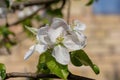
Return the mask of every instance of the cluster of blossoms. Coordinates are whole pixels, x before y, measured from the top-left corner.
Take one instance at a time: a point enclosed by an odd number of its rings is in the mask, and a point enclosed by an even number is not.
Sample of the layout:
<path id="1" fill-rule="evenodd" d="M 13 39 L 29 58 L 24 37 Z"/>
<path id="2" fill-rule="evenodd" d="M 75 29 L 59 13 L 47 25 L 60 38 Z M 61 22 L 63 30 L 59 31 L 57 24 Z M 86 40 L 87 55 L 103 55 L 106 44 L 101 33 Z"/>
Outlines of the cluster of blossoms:
<path id="1" fill-rule="evenodd" d="M 60 18 L 54 18 L 52 23 L 49 27 L 49 25 L 44 26 L 46 27 L 41 27 L 40 29 L 36 29 L 32 28 L 31 31 L 36 35 L 37 43 L 30 47 L 29 51 L 26 54 L 24 58 L 25 60 L 29 58 L 33 53 L 35 51 L 36 51 L 41 54 L 42 52 L 43 54 L 46 50 L 51 49 L 52 49 L 52 51 L 51 55 L 55 58 L 57 62 L 61 64 L 66 65 L 70 62 L 70 56 L 69 52 L 77 50 L 79 50 L 85 47 L 86 43 L 86 37 L 83 33 L 83 31 L 84 31 L 86 27 L 85 24 L 80 23 L 78 20 L 75 20 L 73 24 L 69 25 L 68 26 L 67 22 Z"/>

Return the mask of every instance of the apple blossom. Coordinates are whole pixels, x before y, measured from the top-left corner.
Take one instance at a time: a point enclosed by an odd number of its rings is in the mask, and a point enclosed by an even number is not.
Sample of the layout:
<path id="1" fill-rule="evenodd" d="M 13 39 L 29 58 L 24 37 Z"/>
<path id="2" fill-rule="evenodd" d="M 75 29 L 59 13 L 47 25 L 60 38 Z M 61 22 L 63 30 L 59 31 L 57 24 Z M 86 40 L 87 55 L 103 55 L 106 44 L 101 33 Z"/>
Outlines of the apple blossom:
<path id="1" fill-rule="evenodd" d="M 54 17 L 53 22 L 50 26 L 46 25 L 45 27 L 41 27 L 41 28 L 37 30 L 36 39 L 37 37 L 37 44 L 33 45 L 29 50 L 25 56 L 24 59 L 26 59 L 30 56 L 31 56 L 34 51 L 36 51 L 40 53 L 46 52 L 45 51 L 48 49 L 52 49 L 53 51 L 52 50 L 52 55 L 56 60 L 57 62 L 61 64 L 66 65 L 70 62 L 70 57 L 69 52 L 81 49 L 86 45 L 86 38 L 82 32 L 85 28 L 85 25 L 80 23 L 77 21 L 72 25 L 68 25 L 63 19 L 59 18 L 55 18 Z"/>

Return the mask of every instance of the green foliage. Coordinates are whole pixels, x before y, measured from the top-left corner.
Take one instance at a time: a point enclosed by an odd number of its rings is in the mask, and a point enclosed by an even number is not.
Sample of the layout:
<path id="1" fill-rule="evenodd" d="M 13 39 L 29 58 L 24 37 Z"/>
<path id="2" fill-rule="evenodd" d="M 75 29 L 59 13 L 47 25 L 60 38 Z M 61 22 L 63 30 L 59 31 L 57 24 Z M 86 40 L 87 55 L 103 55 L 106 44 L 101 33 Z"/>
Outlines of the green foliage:
<path id="1" fill-rule="evenodd" d="M 5 0 L 5 2 L 8 9 L 10 6 L 10 0 Z"/>
<path id="2" fill-rule="evenodd" d="M 9 35 L 13 35 L 14 37 L 15 34 L 9 30 L 7 26 L 3 25 L 4 26 L 0 26 L 0 35 L 4 36 L 2 37 L 7 37 Z"/>
<path id="3" fill-rule="evenodd" d="M 32 27 L 32 20 L 28 18 L 29 19 L 24 20 L 22 23 L 23 28 L 25 32 L 26 32 L 29 37 L 33 35 L 27 28 L 24 27 L 27 26 Z"/>
<path id="4" fill-rule="evenodd" d="M 47 66 L 46 61 L 46 54 L 44 53 L 39 56 L 39 61 L 37 67 L 37 73 L 50 73 L 50 71 Z"/>
<path id="5" fill-rule="evenodd" d="M 71 61 L 73 65 L 78 66 L 82 66 L 82 64 L 79 58 L 74 54 L 70 54 Z"/>
<path id="6" fill-rule="evenodd" d="M 40 15 L 37 14 L 32 18 L 38 21 L 41 21 L 42 20 L 40 16 Z"/>
<path id="7" fill-rule="evenodd" d="M 37 29 L 35 28 L 31 28 L 27 26 L 24 27 L 30 31 L 35 35 L 37 34 Z"/>
<path id="8" fill-rule="evenodd" d="M 24 20 L 22 23 L 23 26 L 26 26 L 24 25 L 28 26 L 32 26 L 31 19 L 27 18 L 29 19 Z"/>
<path id="9" fill-rule="evenodd" d="M 4 64 L 0 63 L 0 76 L 2 79 L 3 80 L 5 79 L 6 75 L 6 69 Z"/>
<path id="10" fill-rule="evenodd" d="M 59 77 L 65 80 L 67 80 L 68 74 L 69 76 L 69 72 L 67 66 L 68 65 L 62 65 L 57 62 L 56 61 L 51 54 L 50 51 L 47 50 L 47 51 L 41 54 L 39 58 L 39 62 L 37 67 L 38 69 L 37 73 L 38 72 L 46 73 L 47 71 L 47 73 L 51 73 L 55 74 Z M 50 71 L 51 72 L 49 72 L 49 71 Z"/>
<path id="11" fill-rule="evenodd" d="M 71 52 L 71 60 L 73 64 L 73 65 L 77 66 L 81 66 L 82 64 L 86 66 L 90 66 L 96 74 L 99 74 L 99 68 L 94 64 L 92 62 L 86 53 L 82 50 L 79 50 Z M 72 60 L 74 60 L 78 61 L 76 62 Z"/>
<path id="12" fill-rule="evenodd" d="M 4 47 L 9 48 L 17 43 L 16 42 L 16 41 L 11 39 L 9 36 L 10 36 L 10 35 L 14 37 L 16 35 L 14 33 L 9 30 L 7 26 L 0 26 L 0 36 L 2 36 L 1 41 L 0 39 L 0 44 L 6 46 Z"/>
<path id="13" fill-rule="evenodd" d="M 85 5 L 89 6 L 93 4 L 95 0 L 89 0 L 89 2 Z"/>
<path id="14" fill-rule="evenodd" d="M 61 9 L 57 8 L 58 9 L 53 9 L 49 8 L 48 10 L 47 8 L 47 13 L 52 16 L 63 17 L 63 15 Z"/>
<path id="15" fill-rule="evenodd" d="M 96 74 L 99 74 L 100 72 L 99 67 L 95 64 L 93 64 L 92 68 Z"/>
<path id="16" fill-rule="evenodd" d="M 62 65 L 57 62 L 56 61 L 49 52 L 48 54 L 47 52 L 46 56 L 47 58 L 47 62 L 46 62 L 48 67 L 51 71 L 51 72 L 55 74 L 61 78 L 65 80 L 67 80 L 68 74 L 69 76 L 69 72 L 67 66 L 68 65 Z"/>

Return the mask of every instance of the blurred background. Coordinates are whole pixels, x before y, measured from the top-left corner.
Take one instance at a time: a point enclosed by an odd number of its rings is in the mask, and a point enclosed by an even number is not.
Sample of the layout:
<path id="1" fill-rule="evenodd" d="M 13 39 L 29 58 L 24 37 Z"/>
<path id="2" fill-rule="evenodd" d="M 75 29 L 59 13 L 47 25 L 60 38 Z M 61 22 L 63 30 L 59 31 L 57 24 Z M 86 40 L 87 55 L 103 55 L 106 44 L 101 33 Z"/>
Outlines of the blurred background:
<path id="1" fill-rule="evenodd" d="M 62 11 L 64 19 L 69 21 L 69 23 L 76 19 L 80 20 L 80 22 L 85 23 L 87 27 L 84 33 L 87 37 L 87 45 L 84 49 L 86 52 L 90 57 L 94 63 L 98 65 L 100 69 L 100 73 L 99 75 L 95 75 L 93 71 L 92 71 L 90 67 L 83 66 L 81 67 L 75 67 L 71 65 L 69 67 L 72 73 L 73 72 L 75 74 L 87 77 L 93 78 L 97 80 L 120 80 L 120 74 L 119 76 L 120 70 L 120 23 L 120 0 L 96 0 L 92 5 L 88 6 L 84 5 L 90 0 L 70 0 L 70 2 L 67 2 L 64 7 Z M 28 50 L 30 46 L 34 44 L 35 40 L 32 38 L 28 38 L 26 33 L 25 33 L 23 28 L 21 27 L 23 24 L 12 25 L 12 23 L 16 21 L 22 17 L 20 16 L 24 17 L 23 16 L 22 12 L 20 15 L 21 10 L 14 12 L 14 14 L 10 12 L 7 16 L 7 21 L 10 23 L 11 27 L 9 27 L 9 30 L 14 32 L 15 36 L 16 35 L 13 39 L 13 36 L 10 36 L 11 39 L 16 40 L 17 40 L 17 44 L 13 46 L 8 49 L 2 46 L 0 46 L 0 63 L 4 63 L 6 65 L 7 71 L 8 72 L 35 72 L 37 63 L 38 61 L 39 54 L 38 53 L 34 53 L 27 61 L 24 61 L 23 57 Z M 32 23 L 36 28 L 37 26 L 47 22 L 46 20 L 45 20 L 42 22 L 37 21 L 33 20 Z M 0 19 L 0 25 L 2 25 L 6 23 L 6 18 L 1 18 L 5 16 L 3 14 Z M 44 16 L 49 16 L 45 19 L 52 19 L 49 15 L 45 15 L 45 11 L 43 10 L 44 11 L 39 11 L 40 15 L 41 13 L 44 19 Z M 0 14 L 2 14 L 1 8 L 0 10 Z M 2 39 L 2 36 L 0 36 L 0 39 Z M 32 10 L 28 10 L 27 12 L 31 11 Z M 34 7 L 37 10 L 38 9 L 40 9 Z M 0 44 L 4 43 L 2 42 L 2 40 Z M 2 31 L 2 28 L 0 28 L 1 29 L 0 31 Z M 31 8 L 29 9 L 33 8 L 33 7 L 29 7 Z M 13 79 L 10 79 L 10 80 L 14 80 Z M 14 79 L 15 80 L 17 80 L 18 79 Z M 27 13 L 30 14 L 32 13 Z"/>

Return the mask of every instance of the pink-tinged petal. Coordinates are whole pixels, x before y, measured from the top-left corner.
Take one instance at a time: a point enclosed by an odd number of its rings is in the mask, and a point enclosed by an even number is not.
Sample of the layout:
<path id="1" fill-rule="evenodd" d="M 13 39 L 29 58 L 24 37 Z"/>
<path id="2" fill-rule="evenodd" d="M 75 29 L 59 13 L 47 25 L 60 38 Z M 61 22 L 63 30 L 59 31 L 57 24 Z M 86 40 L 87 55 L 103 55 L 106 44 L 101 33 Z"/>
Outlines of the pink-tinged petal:
<path id="1" fill-rule="evenodd" d="M 26 53 L 24 57 L 24 60 L 26 60 L 32 55 L 35 50 L 35 45 L 31 46 L 30 48 Z"/>
<path id="2" fill-rule="evenodd" d="M 52 55 L 56 60 L 58 63 L 65 65 L 69 64 L 70 60 L 70 56 L 69 53 L 66 48 L 60 45 L 56 46 L 55 45 L 54 51 L 53 49 Z"/>

